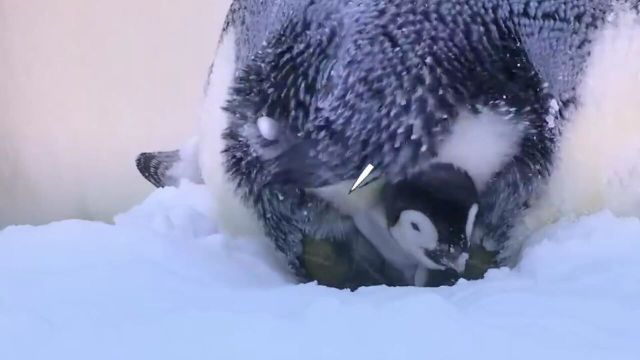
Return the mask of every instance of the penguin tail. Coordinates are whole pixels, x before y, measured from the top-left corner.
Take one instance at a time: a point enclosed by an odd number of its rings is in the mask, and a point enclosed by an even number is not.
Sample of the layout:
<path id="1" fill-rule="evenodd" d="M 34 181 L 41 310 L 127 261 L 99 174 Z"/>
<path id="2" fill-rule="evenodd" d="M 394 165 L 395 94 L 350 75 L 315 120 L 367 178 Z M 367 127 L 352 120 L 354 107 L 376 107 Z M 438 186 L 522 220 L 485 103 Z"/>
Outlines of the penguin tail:
<path id="1" fill-rule="evenodd" d="M 174 151 L 152 152 L 144 152 L 139 154 L 135 160 L 137 169 L 144 178 L 156 187 L 160 188 L 168 186 L 176 186 L 177 182 L 175 178 L 168 174 L 169 170 L 181 159 L 179 150 L 172 150 Z"/>

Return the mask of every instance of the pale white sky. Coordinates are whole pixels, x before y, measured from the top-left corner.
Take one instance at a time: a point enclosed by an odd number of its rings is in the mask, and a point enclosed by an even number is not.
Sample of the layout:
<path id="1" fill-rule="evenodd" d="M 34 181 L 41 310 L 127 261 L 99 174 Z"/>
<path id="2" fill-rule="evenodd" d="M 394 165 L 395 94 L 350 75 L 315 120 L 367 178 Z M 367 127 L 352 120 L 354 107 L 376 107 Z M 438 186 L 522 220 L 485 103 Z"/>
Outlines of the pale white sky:
<path id="1" fill-rule="evenodd" d="M 190 0 L 180 1 L 158 0 L 0 0 L 0 122 L 0 226 L 15 223 L 41 223 L 71 217 L 110 220 L 114 213 L 126 209 L 143 199 L 152 189 L 138 174 L 134 164 L 135 155 L 142 151 L 175 148 L 191 134 L 194 128 L 206 73 L 213 54 L 220 27 L 230 0 Z"/>

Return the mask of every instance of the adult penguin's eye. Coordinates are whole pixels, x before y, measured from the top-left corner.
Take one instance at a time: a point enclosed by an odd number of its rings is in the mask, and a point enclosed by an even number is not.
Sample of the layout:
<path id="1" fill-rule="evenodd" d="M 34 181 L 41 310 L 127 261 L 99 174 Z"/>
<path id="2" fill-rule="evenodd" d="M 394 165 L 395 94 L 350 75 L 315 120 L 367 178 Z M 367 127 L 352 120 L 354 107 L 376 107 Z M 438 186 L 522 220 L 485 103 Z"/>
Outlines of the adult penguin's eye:
<path id="1" fill-rule="evenodd" d="M 420 228 L 419 227 L 415 222 L 411 222 L 410 224 L 413 229 L 418 232 L 420 232 Z"/>

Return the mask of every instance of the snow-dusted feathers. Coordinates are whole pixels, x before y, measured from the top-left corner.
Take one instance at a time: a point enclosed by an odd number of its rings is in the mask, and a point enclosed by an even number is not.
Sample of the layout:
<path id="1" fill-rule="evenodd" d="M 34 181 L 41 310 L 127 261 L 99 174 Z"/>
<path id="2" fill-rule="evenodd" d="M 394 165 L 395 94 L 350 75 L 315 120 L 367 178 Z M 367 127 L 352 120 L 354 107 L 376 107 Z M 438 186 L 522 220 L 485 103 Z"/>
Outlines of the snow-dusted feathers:
<path id="1" fill-rule="evenodd" d="M 618 145 L 626 155 L 637 151 L 633 115 L 629 107 L 635 100 L 636 65 L 614 62 L 636 58 L 633 48 L 595 38 L 614 6 L 610 0 L 564 0 L 552 1 L 488 0 L 354 1 L 325 0 L 321 2 L 237 0 L 232 7 L 240 21 L 229 25 L 211 72 L 208 110 L 200 132 L 200 164 L 205 182 L 224 206 L 217 214 L 226 231 L 265 233 L 287 257 L 291 267 L 301 275 L 299 259 L 305 238 L 324 235 L 336 242 L 361 236 L 351 224 L 370 221 L 377 225 L 370 227 L 369 241 L 384 243 L 376 217 L 361 211 L 376 199 L 365 192 L 360 200 L 340 205 L 334 187 L 343 187 L 345 192 L 367 163 L 375 166 L 390 184 L 408 181 L 414 186 L 436 160 L 452 164 L 471 177 L 474 187 L 462 182 L 438 190 L 459 199 L 460 188 L 479 198 L 471 203 L 459 202 L 455 209 L 457 241 L 471 234 L 475 242 L 501 251 L 500 264 L 512 264 L 521 244 L 511 238 L 523 228 L 523 214 L 536 214 L 535 200 L 547 189 L 557 188 L 579 208 L 602 200 L 582 201 L 591 184 L 563 190 L 578 180 L 573 169 L 581 154 L 597 151 L 612 140 L 603 141 L 598 117 L 617 118 L 611 134 L 625 128 L 626 136 Z M 302 173 L 299 178 L 316 180 L 311 185 L 295 186 L 287 177 L 276 178 L 278 155 L 294 146 L 293 168 L 307 159 L 318 176 Z M 613 173 L 634 173 L 625 168 L 625 162 L 605 151 L 598 166 Z M 607 98 L 601 110 L 585 110 L 598 98 L 585 87 L 622 96 Z M 571 135 L 583 134 L 572 123 L 586 118 L 590 133 L 599 136 L 574 141 Z M 439 218 L 428 216 L 437 229 L 450 222 L 447 214 Z M 610 65 L 620 77 L 614 81 L 604 71 Z M 615 177 L 589 181 L 600 186 Z M 331 190 L 324 194 L 309 192 L 309 188 Z M 633 187 L 631 181 L 617 187 L 626 191 Z M 411 283 L 421 279 L 420 273 L 413 271 Z M 285 9 L 286 16 L 265 16 Z M 397 203 L 394 217 L 405 209 Z M 578 110 L 569 116 L 568 110 L 575 104 Z"/>
<path id="2" fill-rule="evenodd" d="M 584 62 L 589 52 L 590 32 L 599 27 L 610 7 L 609 1 L 526 2 L 494 0 L 478 1 L 422 1 L 414 2 L 361 0 L 354 2 L 328 0 L 300 5 L 305 9 L 273 32 L 245 66 L 239 70 L 226 109 L 232 119 L 224 133 L 226 164 L 230 178 L 249 203 L 261 212 L 259 216 L 281 249 L 300 249 L 294 240 L 310 228 L 309 223 L 326 223 L 324 219 L 296 215 L 293 209 L 309 202 L 305 194 L 276 195 L 287 190 L 287 182 L 270 182 L 274 168 L 272 160 L 263 160 L 245 131 L 260 133 L 256 120 L 267 116 L 298 137 L 305 148 L 304 155 L 321 166 L 322 174 L 312 188 L 319 188 L 355 179 L 367 164 L 373 164 L 390 183 L 416 178 L 440 156 L 467 171 L 483 194 L 475 220 L 480 244 L 487 238 L 505 244 L 513 221 L 536 193 L 548 175 L 565 104 L 571 100 Z M 460 231 L 463 236 L 467 233 L 469 208 L 465 208 Z M 552 56 L 562 44 L 572 56 Z M 553 13 L 555 21 L 548 21 L 547 13 Z M 465 122 L 466 112 L 474 113 Z M 560 80 L 556 75 L 568 75 Z"/>

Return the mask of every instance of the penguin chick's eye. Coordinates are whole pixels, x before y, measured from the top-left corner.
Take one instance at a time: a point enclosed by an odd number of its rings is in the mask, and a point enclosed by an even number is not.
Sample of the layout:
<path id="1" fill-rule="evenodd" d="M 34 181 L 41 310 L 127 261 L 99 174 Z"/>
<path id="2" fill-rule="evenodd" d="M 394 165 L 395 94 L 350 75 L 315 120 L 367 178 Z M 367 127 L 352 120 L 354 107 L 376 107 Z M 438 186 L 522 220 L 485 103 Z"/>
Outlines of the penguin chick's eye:
<path id="1" fill-rule="evenodd" d="M 420 228 L 419 227 L 415 222 L 411 222 L 410 224 L 413 229 L 418 232 L 420 232 Z"/>

